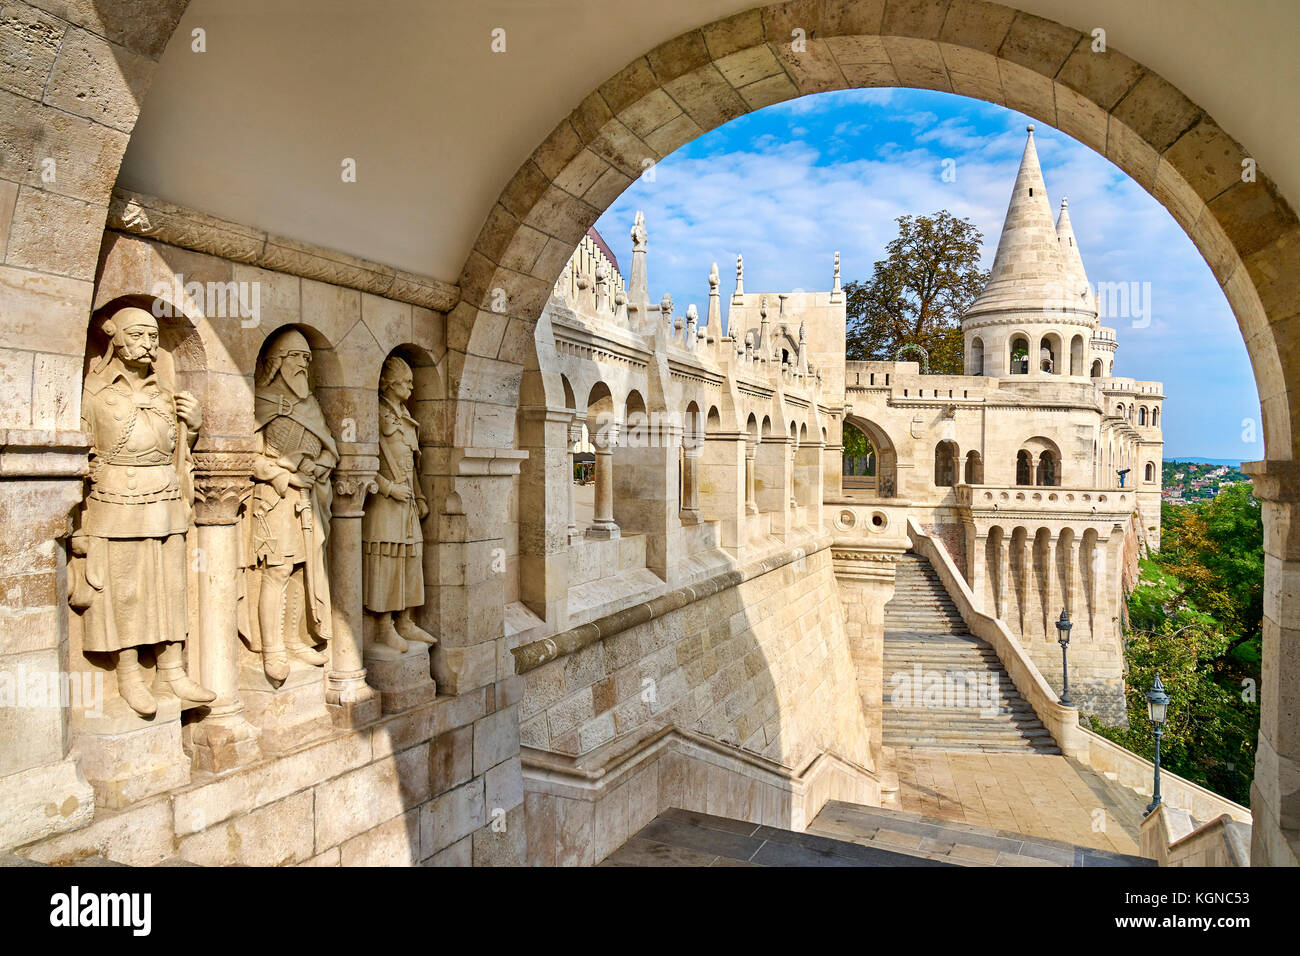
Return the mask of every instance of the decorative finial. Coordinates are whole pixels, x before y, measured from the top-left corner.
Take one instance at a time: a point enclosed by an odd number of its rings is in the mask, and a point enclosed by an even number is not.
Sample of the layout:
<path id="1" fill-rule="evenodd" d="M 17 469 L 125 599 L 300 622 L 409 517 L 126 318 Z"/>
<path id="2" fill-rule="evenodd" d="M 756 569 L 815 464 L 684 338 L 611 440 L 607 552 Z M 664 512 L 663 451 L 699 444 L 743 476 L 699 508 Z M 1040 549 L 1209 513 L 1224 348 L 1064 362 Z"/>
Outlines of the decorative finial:
<path id="1" fill-rule="evenodd" d="M 661 300 L 660 306 L 660 310 L 665 321 L 671 323 L 673 316 L 674 304 L 671 294 L 665 293 Z"/>
<path id="2" fill-rule="evenodd" d="M 645 227 L 645 222 L 643 212 L 639 210 L 636 213 L 633 226 L 630 234 L 633 241 L 634 251 L 645 251 L 647 243 L 647 233 Z"/>
<path id="3" fill-rule="evenodd" d="M 1066 209 L 1068 205 L 1068 197 L 1063 196 L 1061 200 L 1061 208 Z"/>
<path id="4" fill-rule="evenodd" d="M 1035 128 L 1034 124 L 1029 124 L 1026 128 L 1028 133 L 1031 134 L 1034 132 Z"/>
<path id="5" fill-rule="evenodd" d="M 743 256 L 738 253 L 736 261 L 736 289 L 734 295 L 737 297 L 743 295 Z"/>
<path id="6" fill-rule="evenodd" d="M 806 338 L 805 322 L 801 319 L 801 320 L 798 332 L 798 337 L 801 342 L 805 340 Z"/>
<path id="7" fill-rule="evenodd" d="M 719 275 L 717 263 L 713 262 L 709 277 L 710 294 L 715 294 L 719 284 Z"/>
<path id="8" fill-rule="evenodd" d="M 767 299 L 766 295 L 763 295 L 760 300 L 760 316 L 765 322 L 767 318 Z"/>

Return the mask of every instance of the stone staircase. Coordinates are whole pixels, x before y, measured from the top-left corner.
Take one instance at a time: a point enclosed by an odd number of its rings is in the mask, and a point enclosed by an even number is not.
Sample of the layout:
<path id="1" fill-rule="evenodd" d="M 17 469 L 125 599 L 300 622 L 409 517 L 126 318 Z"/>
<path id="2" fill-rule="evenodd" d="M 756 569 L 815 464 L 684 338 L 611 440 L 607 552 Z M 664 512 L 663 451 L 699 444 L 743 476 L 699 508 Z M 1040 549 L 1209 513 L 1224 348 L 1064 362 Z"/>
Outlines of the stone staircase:
<path id="1" fill-rule="evenodd" d="M 885 605 L 883 671 L 884 686 L 883 743 L 886 747 L 1054 754 L 1062 752 L 1016 688 L 989 644 L 971 635 L 938 576 L 925 558 L 911 551 L 901 556 L 896 566 L 895 596 Z"/>

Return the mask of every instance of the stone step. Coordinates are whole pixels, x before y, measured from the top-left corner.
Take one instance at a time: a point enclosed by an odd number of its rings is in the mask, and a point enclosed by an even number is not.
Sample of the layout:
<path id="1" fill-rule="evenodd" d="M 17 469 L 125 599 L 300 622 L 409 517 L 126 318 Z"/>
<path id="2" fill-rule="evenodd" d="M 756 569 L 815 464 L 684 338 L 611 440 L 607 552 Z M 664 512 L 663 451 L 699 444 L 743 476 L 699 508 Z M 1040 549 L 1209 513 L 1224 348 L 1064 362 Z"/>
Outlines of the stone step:
<path id="1" fill-rule="evenodd" d="M 886 697 L 882 734 L 884 744 L 898 748 L 920 747 L 997 752 L 1060 753 L 1059 749 L 1031 707 L 1024 701 L 991 646 L 970 634 L 942 581 L 924 558 L 911 552 L 896 565 L 895 593 L 884 609 L 883 667 Z M 924 686 L 918 690 L 920 704 L 894 708 L 889 697 L 901 685 L 891 682 L 892 676 L 913 674 L 918 666 L 925 677 L 937 673 L 954 686 L 948 693 L 954 695 L 960 690 L 966 697 L 950 696 L 953 707 L 924 707 Z M 982 690 L 992 691 L 991 713 L 972 703 L 968 695 Z"/>

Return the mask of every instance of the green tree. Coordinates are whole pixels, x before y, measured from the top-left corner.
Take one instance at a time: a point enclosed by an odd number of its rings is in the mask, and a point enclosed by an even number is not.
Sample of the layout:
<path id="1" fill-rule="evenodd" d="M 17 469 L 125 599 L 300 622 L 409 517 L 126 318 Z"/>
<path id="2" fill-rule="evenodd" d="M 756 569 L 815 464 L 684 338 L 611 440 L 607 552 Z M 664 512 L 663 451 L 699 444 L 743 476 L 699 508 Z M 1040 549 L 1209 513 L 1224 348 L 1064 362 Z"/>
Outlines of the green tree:
<path id="1" fill-rule="evenodd" d="M 978 268 L 983 236 L 973 223 L 941 210 L 929 216 L 899 216 L 899 233 L 887 246 L 887 257 L 875 263 L 873 276 L 865 282 L 851 281 L 845 285 L 847 316 L 847 357 L 852 360 L 892 360 L 903 345 L 919 345 L 929 353 L 929 372 L 937 374 L 961 374 L 963 370 L 963 346 L 960 317 L 988 283 L 989 273 Z"/>
<path id="2" fill-rule="evenodd" d="M 1259 706 L 1253 690 L 1259 686 L 1262 642 L 1263 538 L 1261 509 L 1247 482 L 1229 487 L 1211 501 L 1185 506 L 1162 506 L 1162 550 L 1140 564 L 1140 578 L 1127 600 L 1129 624 L 1125 637 L 1128 729 L 1107 728 L 1092 720 L 1093 730 L 1150 759 L 1153 755 L 1153 741 L 1144 695 L 1158 672 L 1172 700 L 1162 746 L 1162 761 L 1171 771 L 1243 804 L 1248 803 L 1259 724 Z"/>

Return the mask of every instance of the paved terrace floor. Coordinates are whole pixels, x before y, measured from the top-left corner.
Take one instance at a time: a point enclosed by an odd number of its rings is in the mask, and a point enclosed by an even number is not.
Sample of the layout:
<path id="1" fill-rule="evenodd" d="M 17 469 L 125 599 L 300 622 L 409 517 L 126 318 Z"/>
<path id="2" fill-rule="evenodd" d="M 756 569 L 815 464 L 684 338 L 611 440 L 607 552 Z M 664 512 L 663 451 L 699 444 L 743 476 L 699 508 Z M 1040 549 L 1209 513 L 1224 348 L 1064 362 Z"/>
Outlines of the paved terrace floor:
<path id="1" fill-rule="evenodd" d="M 1139 827 L 1147 799 L 1067 757 L 1049 755 L 963 752 L 922 749 L 899 749 L 885 763 L 898 773 L 898 792 L 881 805 L 926 817 L 1056 840 L 1107 851 L 1129 854 L 1138 854 Z"/>

